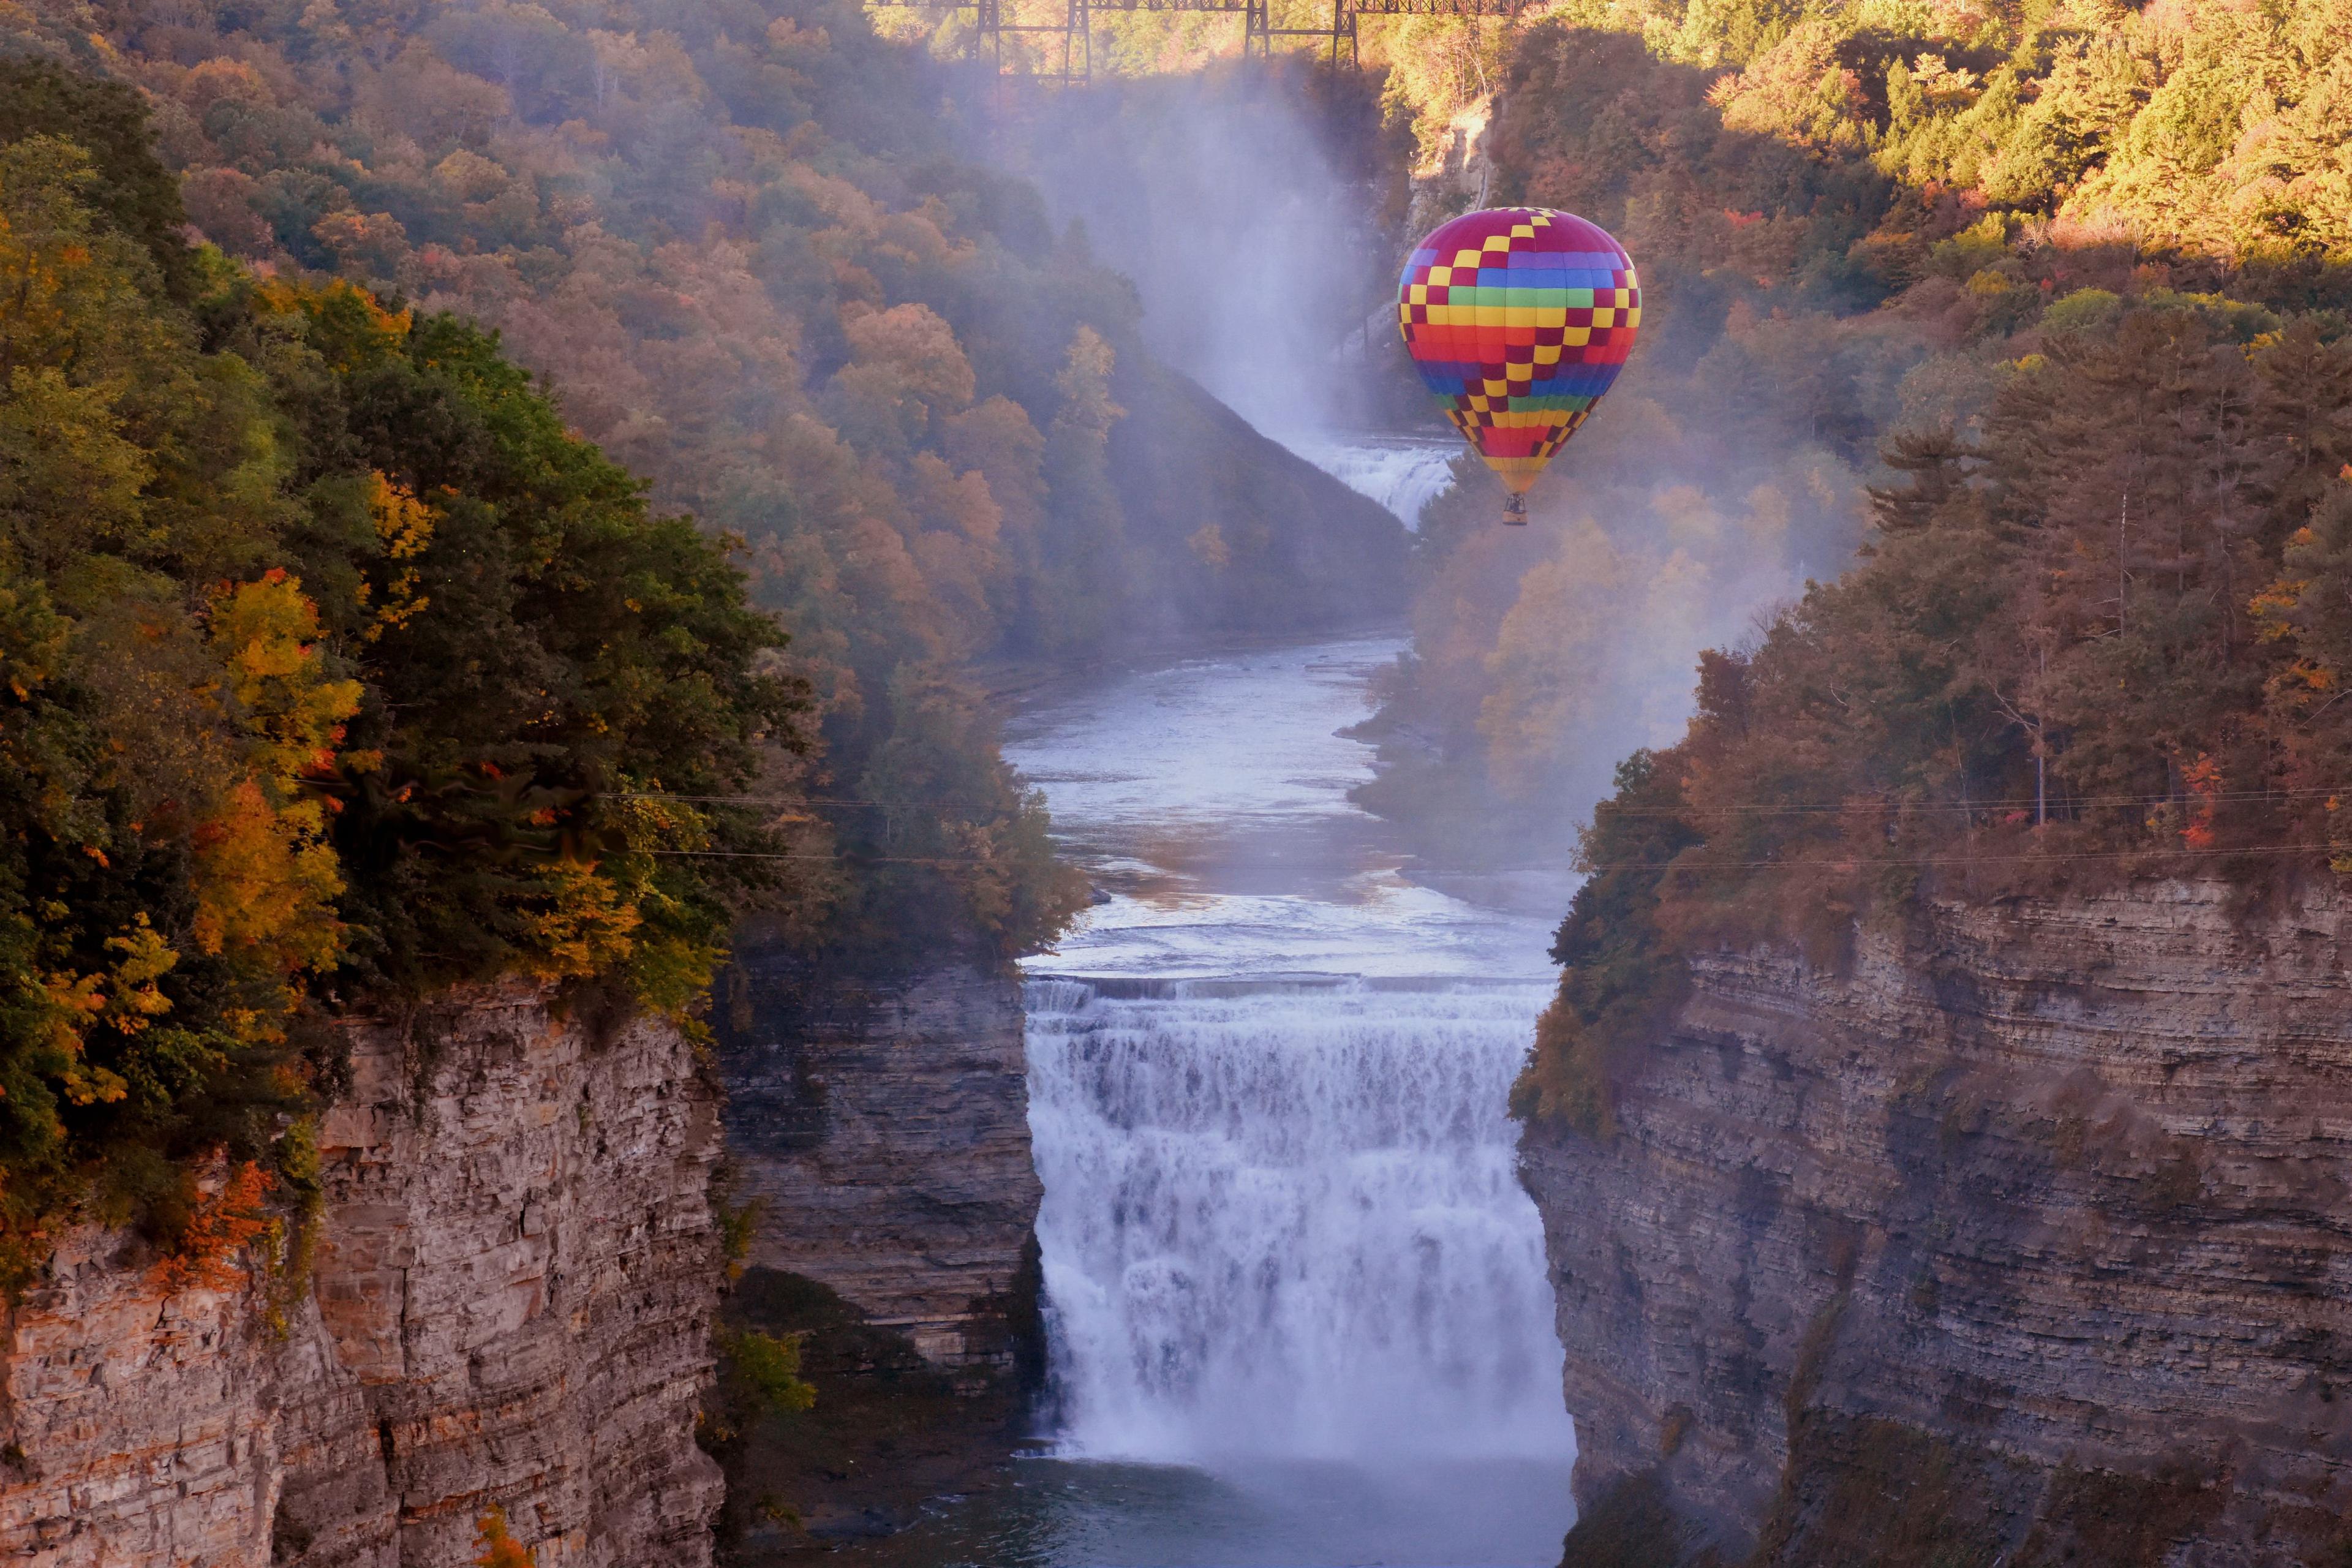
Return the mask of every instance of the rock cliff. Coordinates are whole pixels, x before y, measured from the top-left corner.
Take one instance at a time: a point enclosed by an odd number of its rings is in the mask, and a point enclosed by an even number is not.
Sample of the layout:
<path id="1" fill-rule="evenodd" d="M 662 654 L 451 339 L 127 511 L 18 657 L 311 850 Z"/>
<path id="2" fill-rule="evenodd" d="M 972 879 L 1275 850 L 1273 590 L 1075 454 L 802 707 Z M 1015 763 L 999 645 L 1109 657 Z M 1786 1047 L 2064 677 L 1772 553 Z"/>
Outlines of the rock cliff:
<path id="1" fill-rule="evenodd" d="M 820 1281 L 866 1314 L 869 1324 L 900 1331 L 934 1364 L 978 1369 L 1010 1364 L 1034 1309 L 1034 1224 L 1042 1192 L 1030 1155 L 1020 983 L 964 965 L 867 984 L 812 975 L 802 960 L 747 942 L 729 975 L 719 1032 L 729 1152 L 739 1197 L 761 1201 L 765 1214 L 749 1261 Z"/>
<path id="2" fill-rule="evenodd" d="M 714 1093 L 676 1030 L 643 1020 L 609 1026 L 553 1017 L 535 992 L 511 988 L 454 998 L 409 1020 L 350 1025 L 350 1084 L 321 1126 L 325 1194 L 307 1291 L 247 1266 L 211 1287 L 166 1291 L 131 1238 L 91 1228 L 74 1233 L 6 1323 L 0 1497 L 0 1557 L 55 1568 L 451 1568 L 475 1561 L 476 1517 L 495 1504 L 542 1568 L 635 1568 L 706 1563 L 721 1481 L 692 1438 L 719 1276 L 708 1183 L 719 1142 Z"/>
<path id="3" fill-rule="evenodd" d="M 1773 947 L 1694 959 L 1691 993 L 1664 1039 L 1613 1068 L 1616 1131 L 1604 1142 L 1535 1126 L 1524 1141 L 1524 1175 L 1546 1222 L 1579 1443 L 1578 1491 L 1588 1506 L 1664 1488 L 1692 1530 L 1684 1545 L 1767 1563 L 2279 1564 L 2342 1560 L 2352 1468 L 2352 901 L 2329 889 L 2244 908 L 2220 884 L 2173 884 L 2095 896 L 1928 906 L 1858 933 L 1850 963 L 1833 973 Z"/>

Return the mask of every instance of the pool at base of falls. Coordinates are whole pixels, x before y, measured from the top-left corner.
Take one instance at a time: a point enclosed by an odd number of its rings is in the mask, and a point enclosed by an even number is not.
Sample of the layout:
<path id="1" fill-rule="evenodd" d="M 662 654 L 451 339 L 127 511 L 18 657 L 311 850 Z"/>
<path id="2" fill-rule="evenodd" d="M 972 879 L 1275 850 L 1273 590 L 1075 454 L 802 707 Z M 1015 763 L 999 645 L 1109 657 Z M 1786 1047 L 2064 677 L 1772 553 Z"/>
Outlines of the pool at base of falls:
<path id="1" fill-rule="evenodd" d="M 911 1530 L 849 1548 L 827 1560 L 858 1568 L 1298 1568 L 1305 1563 L 1373 1568 L 1498 1568 L 1557 1562 L 1572 1517 L 1566 1463 L 1527 1459 L 1413 1464 L 1393 1467 L 1268 1459 L 1216 1468 L 1028 1458 L 1017 1461 L 1011 1484 L 970 1500 L 940 1500 Z"/>

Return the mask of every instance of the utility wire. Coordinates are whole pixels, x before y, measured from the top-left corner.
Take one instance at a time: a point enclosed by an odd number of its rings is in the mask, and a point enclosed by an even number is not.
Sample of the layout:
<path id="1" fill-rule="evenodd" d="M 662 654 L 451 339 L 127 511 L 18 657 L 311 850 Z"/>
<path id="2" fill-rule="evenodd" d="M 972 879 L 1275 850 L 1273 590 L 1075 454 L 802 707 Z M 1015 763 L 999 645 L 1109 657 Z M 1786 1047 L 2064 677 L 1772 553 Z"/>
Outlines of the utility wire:
<path id="1" fill-rule="evenodd" d="M 604 792 L 601 798 L 709 804 L 803 805 L 846 805 L 889 809 L 899 807 L 913 808 L 906 804 L 836 797 L 736 795 L 698 795 L 659 792 Z"/>
<path id="2" fill-rule="evenodd" d="M 960 866 L 998 864 L 1002 862 L 980 858 L 867 857 L 847 852 L 838 854 L 656 849 L 644 852 L 656 856 L 688 858 L 740 858 L 781 861 L 817 861 L 861 865 L 882 864 L 940 866 Z"/>
<path id="3" fill-rule="evenodd" d="M 1843 803 L 1759 803 L 1705 807 L 1635 806 L 1602 800 L 1594 808 L 1613 815 L 1698 817 L 1754 815 L 1835 814 L 1876 809 L 1894 812 L 1937 811 L 1977 813 L 2002 810 L 2033 810 L 2037 804 L 2032 798 L 1955 802 L 1876 800 L 1864 796 Z M 2233 801 L 2286 801 L 2352 793 L 2352 786 L 2202 793 L 2156 796 L 2064 796 L 2047 804 L 2058 808 L 2182 805 Z"/>
<path id="4" fill-rule="evenodd" d="M 2346 847 L 2321 843 L 2198 848 L 2154 847 L 2114 850 L 1926 856 L 1912 858 L 1851 857 L 1794 860 L 1708 861 L 1681 868 L 1657 862 L 1559 863 L 1521 864 L 1507 868 L 1509 872 L 1566 871 L 1588 874 L 1675 870 L 1686 874 L 1727 870 L 1906 868 L 2008 863 L 2105 861 L 2171 857 L 2194 858 L 2315 853 L 2343 854 Z M 829 853 L 666 849 L 648 852 L 662 857 L 945 867 L 1001 864 L 979 858 L 860 856 L 851 852 Z M 1628 807 L 1603 801 L 1595 807 L 1621 815 L 1689 817 L 1842 813 L 1868 808 L 1867 803 L 1758 805 L 1708 808 Z M 2090 806 L 2149 806 L 2239 800 L 2283 800 L 2336 795 L 2339 788 L 2311 788 L 2220 793 L 2189 796 L 2084 796 L 2063 803 L 2070 809 Z M 836 800 L 827 801 L 779 796 L 671 795 L 653 792 L 616 793 L 612 798 L 737 804 L 895 805 L 899 803 Z M 2031 809 L 2031 800 L 1964 803 L 1904 803 L 1896 810 L 1957 810 L 1971 813 Z"/>
<path id="5" fill-rule="evenodd" d="M 1906 858 L 1854 858 L 1806 860 L 1760 860 L 1732 862 L 1704 862 L 1685 867 L 1653 862 L 1596 864 L 1580 868 L 1595 873 L 1609 871 L 1703 872 L 1714 870 L 1817 868 L 1849 870 L 1879 868 L 1906 868 L 1984 864 L 2182 858 L 2223 858 L 2234 856 L 2313 853 L 2343 854 L 2347 847 L 2326 844 L 2247 846 L 2231 848 L 2146 847 L 2124 850 Z"/>
<path id="6" fill-rule="evenodd" d="M 1859 857 L 1802 860 L 1707 861 L 1687 866 L 1659 862 L 1516 864 L 1493 874 L 1511 874 L 1536 871 L 1567 871 L 1595 874 L 1616 871 L 1695 874 L 1718 870 L 1818 868 L 1841 870 L 2010 863 L 2108 860 L 2313 853 L 2343 854 L 2347 847 L 2322 843 L 2205 848 L 2152 847 L 2123 850 L 1895 858 Z M 716 850 L 651 850 L 656 856 L 945 866 L 1002 864 L 979 858 L 867 857 Z M 1344 868 L 1356 863 L 1343 861 L 1307 863 L 1285 861 L 1284 865 L 1301 869 Z M 1447 868 L 1432 868 L 1445 874 L 1456 874 Z"/>
<path id="7" fill-rule="evenodd" d="M 1959 802 L 1874 800 L 1865 796 L 1844 802 L 1759 803 L 1702 807 L 1636 806 L 1604 799 L 1593 809 L 1616 815 L 1701 817 L 1755 815 L 1838 814 L 1875 809 L 1898 812 L 1983 812 L 2033 809 L 2037 804 L 2032 797 Z M 2066 796 L 2046 804 L 2070 810 L 2095 807 L 2196 805 L 2210 802 L 2284 801 L 2352 794 L 2352 785 L 2341 785 L 2155 795 Z M 798 806 L 852 806 L 915 811 L 921 808 L 913 803 L 815 796 L 673 794 L 663 792 L 606 792 L 601 798 L 706 804 Z"/>

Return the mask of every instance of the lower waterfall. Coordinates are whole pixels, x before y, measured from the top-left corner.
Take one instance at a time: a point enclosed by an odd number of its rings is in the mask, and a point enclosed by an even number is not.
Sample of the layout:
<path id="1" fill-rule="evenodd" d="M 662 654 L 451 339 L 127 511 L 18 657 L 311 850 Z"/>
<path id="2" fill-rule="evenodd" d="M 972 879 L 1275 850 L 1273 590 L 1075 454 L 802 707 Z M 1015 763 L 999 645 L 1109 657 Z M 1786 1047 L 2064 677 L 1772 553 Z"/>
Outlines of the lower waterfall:
<path id="1" fill-rule="evenodd" d="M 1197 1463 L 1245 1456 L 1380 1461 L 1557 1457 L 1573 1451 L 1538 1218 L 1516 1173 L 1515 1130 L 1504 1109 L 1545 991 L 1527 983 L 1433 981 L 1038 979 L 1028 984 L 1031 1129 L 1045 1197 L 1039 1222 L 1061 1445 L 1073 1457 Z"/>

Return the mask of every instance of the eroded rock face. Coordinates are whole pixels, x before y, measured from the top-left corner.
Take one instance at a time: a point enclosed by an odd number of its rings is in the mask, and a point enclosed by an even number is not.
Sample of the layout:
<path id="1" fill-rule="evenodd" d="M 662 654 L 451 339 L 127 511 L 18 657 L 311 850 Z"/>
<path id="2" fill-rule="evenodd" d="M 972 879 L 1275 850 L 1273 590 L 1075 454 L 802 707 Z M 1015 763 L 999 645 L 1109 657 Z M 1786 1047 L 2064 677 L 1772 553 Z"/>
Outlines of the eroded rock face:
<path id="1" fill-rule="evenodd" d="M 738 1194 L 765 1205 L 751 1262 L 807 1277 L 831 1287 L 877 1324 L 902 1331 L 933 1363 L 979 1368 L 1010 1363 L 1024 1304 L 1041 1188 L 1032 1162 L 1027 1119 L 1023 1016 L 1018 979 L 961 966 L 867 985 L 814 976 L 790 955 L 743 943 L 729 980 L 720 1029 L 729 1147 Z"/>
<path id="2" fill-rule="evenodd" d="M 1585 1500 L 1652 1469 L 1734 1551 L 1762 1534 L 1763 1561 L 2195 1562 L 2213 1565 L 2334 1561 L 2352 1487 L 2352 908 L 2330 889 L 2247 916 L 2218 885 L 2173 885 L 2112 895 L 1921 910 L 1908 928 L 1864 931 L 1844 975 L 1767 950 L 1696 960 L 1693 993 L 1668 1037 L 1620 1066 L 1613 1140 L 1533 1128 L 1524 1142 L 1525 1176 L 1547 1224 Z"/>
<path id="3" fill-rule="evenodd" d="M 168 1294 L 124 1237 L 88 1229 L 66 1238 L 46 1279 L 10 1318 L 5 1366 L 7 1460 L 0 1470 L 0 1556 L 51 1567 L 455 1568 L 476 1558 L 476 1517 L 495 1504 L 542 1568 L 706 1564 L 721 1481 L 691 1436 L 720 1274 L 708 1188 L 719 1141 L 715 1095 L 676 1030 L 642 1020 L 606 1029 L 553 1019 L 534 992 L 509 989 L 457 998 L 410 1023 L 350 1026 L 352 1086 L 321 1127 L 326 1194 L 309 1292 L 286 1292 L 265 1275 Z"/>

